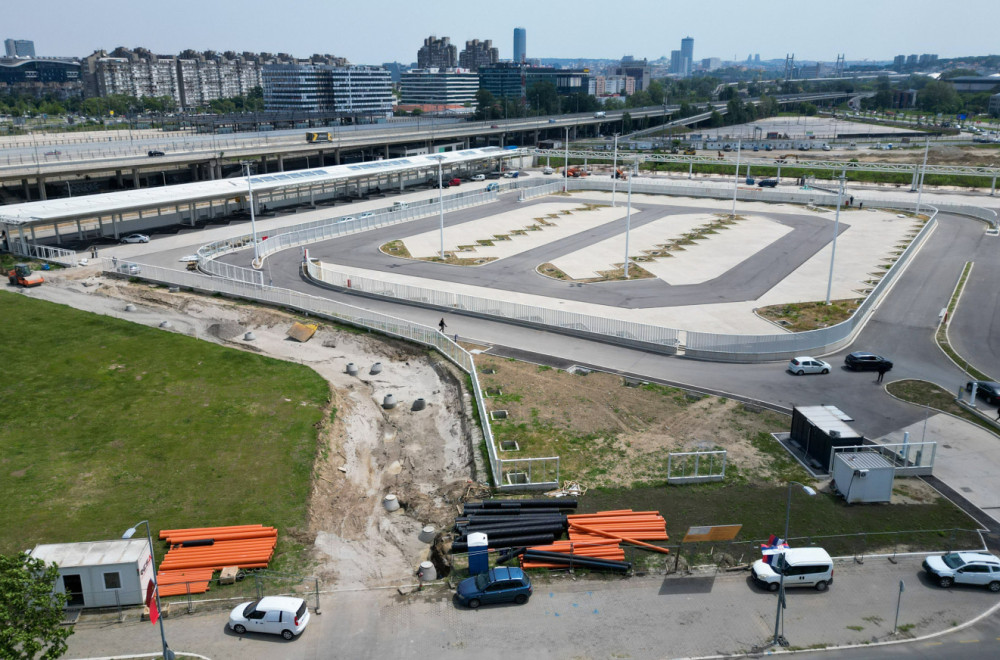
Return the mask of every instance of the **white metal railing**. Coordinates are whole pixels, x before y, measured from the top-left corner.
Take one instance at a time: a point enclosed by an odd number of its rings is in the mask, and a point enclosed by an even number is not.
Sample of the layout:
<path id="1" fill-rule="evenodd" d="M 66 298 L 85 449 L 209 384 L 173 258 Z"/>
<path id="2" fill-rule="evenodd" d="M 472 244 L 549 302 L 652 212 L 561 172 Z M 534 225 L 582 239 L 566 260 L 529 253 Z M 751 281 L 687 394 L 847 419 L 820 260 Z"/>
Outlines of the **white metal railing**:
<path id="1" fill-rule="evenodd" d="M 223 294 L 295 309 L 311 314 L 365 328 L 434 348 L 470 375 L 478 413 L 482 424 L 494 486 L 502 490 L 547 487 L 553 483 L 550 479 L 553 474 L 558 483 L 559 457 L 548 457 L 537 459 L 499 459 L 485 401 L 472 355 L 451 339 L 436 329 L 406 320 L 339 302 L 286 289 L 242 281 L 237 281 L 145 264 L 137 264 L 139 271 L 130 270 L 127 274 L 164 284 Z M 527 460 L 535 460 L 527 475 L 539 474 L 545 477 L 545 481 L 505 483 L 502 476 Z M 123 274 L 122 263 L 101 257 L 102 268 L 105 272 Z"/>
<path id="2" fill-rule="evenodd" d="M 72 266 L 76 265 L 77 259 L 77 255 L 74 251 L 61 248 L 30 243 L 15 237 L 10 237 L 9 243 L 11 252 L 27 258 L 36 259 L 56 263 L 67 266 Z"/>
<path id="3" fill-rule="evenodd" d="M 931 475 L 935 461 L 937 442 L 933 441 L 878 444 L 867 444 L 843 447 L 831 447 L 830 458 L 831 471 L 835 455 L 845 453 L 876 453 L 889 461 L 893 466 L 897 475 Z"/>
<path id="4" fill-rule="evenodd" d="M 552 329 L 573 334 L 613 337 L 622 343 L 640 344 L 648 348 L 673 353 L 679 341 L 679 331 L 671 328 L 573 312 L 456 293 L 434 289 L 393 283 L 382 280 L 354 275 L 310 259 L 306 266 L 308 275 L 315 280 L 340 288 L 438 307 L 463 311 Z"/>
<path id="5" fill-rule="evenodd" d="M 705 450 L 704 451 L 682 452 L 672 452 L 668 453 L 667 478 L 668 483 L 697 483 L 711 481 L 720 481 L 724 479 L 727 462 L 727 450 Z"/>

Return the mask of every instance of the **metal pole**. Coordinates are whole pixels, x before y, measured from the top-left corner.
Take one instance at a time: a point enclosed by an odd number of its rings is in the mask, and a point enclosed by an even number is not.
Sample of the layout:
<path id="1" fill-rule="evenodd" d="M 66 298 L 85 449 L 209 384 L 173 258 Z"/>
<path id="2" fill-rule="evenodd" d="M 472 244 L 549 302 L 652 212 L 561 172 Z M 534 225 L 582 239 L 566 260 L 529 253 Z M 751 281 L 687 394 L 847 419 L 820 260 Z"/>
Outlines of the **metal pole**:
<path id="1" fill-rule="evenodd" d="M 565 137 L 564 151 L 565 155 L 564 160 L 564 188 L 563 192 L 565 193 L 568 192 L 568 177 L 569 179 L 568 171 L 569 167 L 568 158 L 569 126 L 565 126 L 566 139 Z"/>
<path id="2" fill-rule="evenodd" d="M 892 634 L 895 635 L 898 629 L 898 622 L 900 610 L 901 602 L 901 596 L 905 589 L 905 586 L 903 580 L 899 580 L 899 589 L 897 601 L 897 606 L 894 627 Z"/>
<path id="3" fill-rule="evenodd" d="M 738 186 L 740 162 L 741 148 L 741 138 L 738 142 L 736 172 L 734 180 L 734 189 L 732 213 L 732 217 L 735 218 L 736 214 L 736 203 Z"/>
<path id="4" fill-rule="evenodd" d="M 612 194 L 612 207 L 616 207 L 615 199 L 616 193 L 617 171 L 617 148 L 618 136 L 617 132 L 614 136 L 614 148 L 613 171 L 612 175 L 613 179 Z"/>
<path id="5" fill-rule="evenodd" d="M 440 257 L 443 262 L 445 258 L 444 245 L 444 237 L 443 233 L 444 229 L 444 218 L 443 195 L 443 176 L 442 163 L 439 157 L 438 161 L 439 165 L 439 202 L 440 224 Z"/>
<path id="6" fill-rule="evenodd" d="M 156 565 L 150 526 L 148 520 L 143 520 L 125 532 L 122 538 L 131 538 L 139 524 L 145 525 L 147 532 L 147 539 L 149 544 L 150 558 L 152 565 L 152 579 L 157 610 L 159 614 L 158 620 L 161 637 L 162 649 L 162 656 L 163 660 L 174 660 L 175 654 L 169 648 L 165 638 L 165 633 L 163 623 L 162 609 L 160 599 L 158 584 L 156 577 Z"/>
<path id="7" fill-rule="evenodd" d="M 255 212 L 252 185 L 249 168 L 250 163 L 246 161 L 241 162 L 245 168 L 248 188 L 249 198 L 250 212 L 252 235 L 252 239 L 254 254 L 254 264 L 259 263 L 259 250 L 257 240 L 257 234 L 255 224 Z"/>
<path id="8" fill-rule="evenodd" d="M 782 567 L 779 576 L 779 586 L 774 635 L 772 641 L 772 645 L 778 645 L 780 642 L 779 627 L 781 619 L 781 614 L 785 599 L 784 588 L 784 568 Z M 780 541 L 787 543 L 790 517 L 790 509 L 792 486 L 793 482 L 789 482 L 787 493 L 785 530 L 784 535 Z"/>
<path id="9" fill-rule="evenodd" d="M 628 198 L 627 207 L 626 226 L 624 272 L 624 276 L 627 281 L 629 275 L 629 249 L 630 227 L 631 209 L 632 180 L 635 175 L 635 170 L 633 170 L 628 177 Z M 636 170 L 638 157 L 636 155 Z"/>
<path id="10" fill-rule="evenodd" d="M 919 215 L 922 192 L 923 182 L 928 156 L 929 146 L 929 138 L 925 138 L 925 152 L 922 167 L 921 165 L 918 193 L 915 215 Z"/>
<path id="11" fill-rule="evenodd" d="M 831 300 L 832 280 L 834 269 L 834 265 L 837 237 L 839 233 L 839 218 L 844 190 L 844 177 L 842 174 L 840 182 L 835 220 L 835 225 L 832 246 L 830 267 L 828 281 L 825 305 L 831 305 Z"/>

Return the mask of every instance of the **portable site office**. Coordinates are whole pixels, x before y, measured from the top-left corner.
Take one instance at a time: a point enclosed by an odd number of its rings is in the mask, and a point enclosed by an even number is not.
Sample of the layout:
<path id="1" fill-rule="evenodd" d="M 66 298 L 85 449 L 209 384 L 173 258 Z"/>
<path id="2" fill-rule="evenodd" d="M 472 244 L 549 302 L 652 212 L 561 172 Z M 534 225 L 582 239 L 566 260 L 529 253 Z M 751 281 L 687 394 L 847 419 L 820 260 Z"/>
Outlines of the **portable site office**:
<path id="1" fill-rule="evenodd" d="M 148 541 L 144 538 L 102 541 L 37 545 L 31 552 L 32 557 L 58 565 L 59 577 L 54 590 L 67 594 L 67 607 L 113 607 L 119 605 L 138 605 L 143 603 L 148 583 L 153 579 L 154 567 Z"/>

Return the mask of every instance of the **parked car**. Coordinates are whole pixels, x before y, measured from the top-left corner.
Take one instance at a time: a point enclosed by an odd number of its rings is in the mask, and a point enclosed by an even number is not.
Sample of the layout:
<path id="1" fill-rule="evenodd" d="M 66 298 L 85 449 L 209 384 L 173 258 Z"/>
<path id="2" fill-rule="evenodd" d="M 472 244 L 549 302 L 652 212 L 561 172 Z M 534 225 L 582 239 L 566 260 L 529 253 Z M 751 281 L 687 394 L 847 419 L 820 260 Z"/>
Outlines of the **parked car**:
<path id="1" fill-rule="evenodd" d="M 1000 401 L 1000 383 L 992 381 L 969 381 L 965 387 L 967 392 L 971 392 L 974 382 L 977 388 L 977 397 L 982 397 L 988 404 L 994 404 Z"/>
<path id="2" fill-rule="evenodd" d="M 392 206 L 392 210 L 395 211 L 406 209 L 408 208 L 408 203 L 404 202 L 395 202 Z"/>
<path id="3" fill-rule="evenodd" d="M 542 171 L 543 175 L 550 175 L 554 173 L 553 167 L 545 166 Z"/>
<path id="4" fill-rule="evenodd" d="M 893 363 L 887 358 L 866 352 L 854 352 L 849 354 L 845 358 L 845 366 L 850 369 L 855 371 L 870 370 L 878 370 L 884 366 L 886 371 L 893 369 Z"/>
<path id="5" fill-rule="evenodd" d="M 976 552 L 954 552 L 945 554 L 928 556 L 923 562 L 923 567 L 927 574 L 943 588 L 951 587 L 954 583 L 987 586 L 991 592 L 1000 592 L 1000 559 L 990 553 Z"/>
<path id="6" fill-rule="evenodd" d="M 48 151 L 43 155 L 48 156 L 57 156 L 61 155 L 62 152 L 58 150 L 50 150 L 52 151 Z"/>
<path id="7" fill-rule="evenodd" d="M 778 179 L 763 179 L 757 182 L 758 187 L 768 187 L 775 188 L 778 184 Z"/>
<path id="8" fill-rule="evenodd" d="M 529 579 L 520 568 L 512 567 L 497 567 L 479 575 L 462 580 L 457 587 L 456 597 L 459 603 L 473 609 L 477 608 L 482 604 L 509 602 L 520 604 L 526 603 L 532 594 L 532 587 Z"/>
<path id="9" fill-rule="evenodd" d="M 116 271 L 123 274 L 130 275 L 139 275 L 141 272 L 141 268 L 138 264 L 132 263 L 121 263 L 116 267 Z"/>
<path id="10" fill-rule="evenodd" d="M 496 129 L 500 128 L 499 125 L 493 124 L 490 128 L 492 129 Z"/>
<path id="11" fill-rule="evenodd" d="M 301 634 L 309 623 L 310 615 L 306 602 L 300 598 L 270 596 L 254 601 L 240 604 L 232 610 L 228 625 L 236 633 L 240 635 L 250 632 L 277 634 L 288 640 Z"/>
<path id="12" fill-rule="evenodd" d="M 457 177 L 452 179 L 448 182 L 451 186 L 458 186 L 461 184 L 461 180 Z"/>
<path id="13" fill-rule="evenodd" d="M 492 182 L 487 185 L 486 190 L 487 191 L 499 191 L 499 184 L 495 182 Z"/>
<path id="14" fill-rule="evenodd" d="M 476 182 L 480 181 L 484 181 L 486 178 L 484 174 L 476 174 L 471 177 L 472 181 Z"/>
<path id="15" fill-rule="evenodd" d="M 164 152 L 160 150 L 149 150 L 147 153 L 148 157 L 159 157 L 166 156 Z"/>
<path id="16" fill-rule="evenodd" d="M 505 172 L 504 171 L 503 176 L 505 178 L 516 178 L 520 175 L 518 171 L 509 170 Z"/>
<path id="17" fill-rule="evenodd" d="M 830 145 L 829 144 L 825 144 L 822 146 L 822 150 L 825 151 L 831 151 L 832 149 Z"/>
<path id="18" fill-rule="evenodd" d="M 358 215 L 359 219 L 364 219 L 374 217 L 375 214 L 372 212 L 364 212 Z"/>
<path id="19" fill-rule="evenodd" d="M 150 236 L 137 233 L 125 236 L 120 239 L 120 243 L 124 244 L 141 243 L 150 243 Z"/>
<path id="20" fill-rule="evenodd" d="M 758 559 L 752 566 L 751 575 L 754 582 L 763 589 L 773 592 L 780 588 L 781 574 L 784 573 L 784 587 L 813 587 L 818 591 L 825 591 L 833 581 L 834 568 L 832 558 L 823 548 L 807 547 L 804 548 L 789 548 L 779 555 L 773 557 L 773 566 Z"/>
<path id="21" fill-rule="evenodd" d="M 830 364 L 826 362 L 812 357 L 804 356 L 791 359 L 786 369 L 796 375 L 813 374 L 817 373 L 822 374 L 828 374 L 831 370 Z"/>

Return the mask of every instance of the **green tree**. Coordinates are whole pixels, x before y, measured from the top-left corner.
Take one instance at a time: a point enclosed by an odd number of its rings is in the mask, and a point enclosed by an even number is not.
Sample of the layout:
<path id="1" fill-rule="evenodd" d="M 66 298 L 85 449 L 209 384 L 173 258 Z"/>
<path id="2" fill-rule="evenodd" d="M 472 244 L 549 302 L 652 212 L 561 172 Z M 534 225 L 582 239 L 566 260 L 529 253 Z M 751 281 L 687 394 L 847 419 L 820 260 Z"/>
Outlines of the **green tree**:
<path id="1" fill-rule="evenodd" d="M 622 118 L 622 131 L 625 135 L 631 132 L 633 127 L 633 121 L 631 116 L 628 112 L 624 112 Z"/>
<path id="2" fill-rule="evenodd" d="M 66 594 L 57 594 L 53 591 L 58 575 L 58 569 L 54 564 L 46 565 L 44 561 L 32 557 L 25 552 L 14 556 L 0 555 L 0 656 L 8 660 L 51 660 L 61 657 L 67 649 L 66 640 L 73 631 L 71 627 L 61 627 Z"/>
<path id="3" fill-rule="evenodd" d="M 492 93 L 485 89 L 481 88 L 476 92 L 476 110 L 474 116 L 476 120 L 482 121 L 495 119 L 497 115 L 497 99 Z"/>
<path id="4" fill-rule="evenodd" d="M 724 123 L 722 115 L 718 111 L 713 109 L 710 116 L 707 121 L 709 127 L 721 127 Z"/>
<path id="5" fill-rule="evenodd" d="M 534 81 L 527 89 L 527 97 L 533 114 L 540 115 L 556 114 L 558 112 L 559 102 L 556 86 L 551 81 Z"/>
<path id="6" fill-rule="evenodd" d="M 650 99 L 651 105 L 662 105 L 664 102 L 666 91 L 663 84 L 657 80 L 650 81 L 650 83 L 647 91 Z"/>
<path id="7" fill-rule="evenodd" d="M 654 105 L 652 101 L 651 96 L 648 91 L 641 90 L 634 93 L 626 99 L 626 107 L 635 108 L 639 108 Z"/>
<path id="8" fill-rule="evenodd" d="M 939 81 L 931 81 L 918 93 L 917 103 L 920 108 L 929 112 L 936 112 L 949 113 L 957 111 L 961 105 L 958 94 L 950 83 Z"/>

